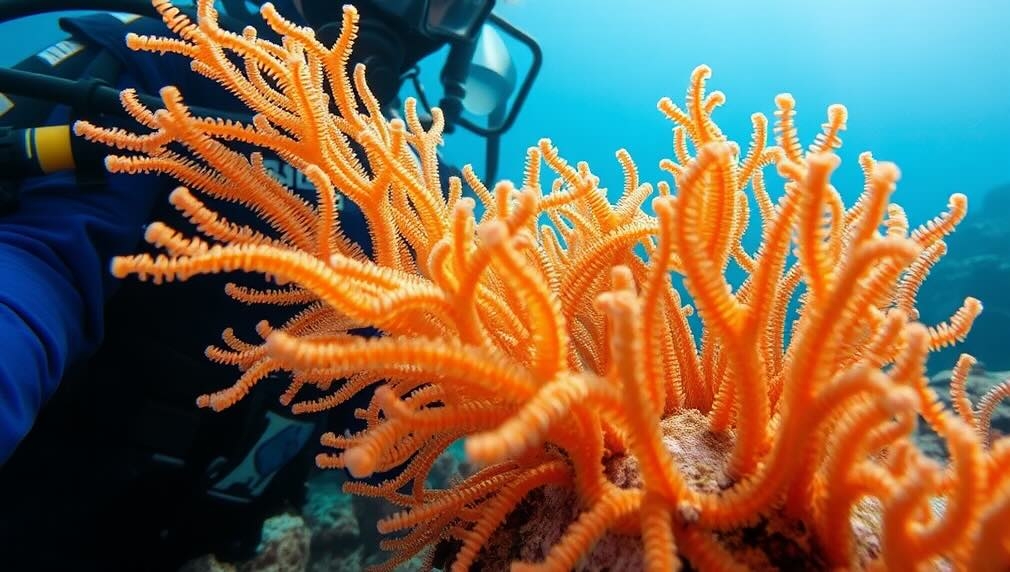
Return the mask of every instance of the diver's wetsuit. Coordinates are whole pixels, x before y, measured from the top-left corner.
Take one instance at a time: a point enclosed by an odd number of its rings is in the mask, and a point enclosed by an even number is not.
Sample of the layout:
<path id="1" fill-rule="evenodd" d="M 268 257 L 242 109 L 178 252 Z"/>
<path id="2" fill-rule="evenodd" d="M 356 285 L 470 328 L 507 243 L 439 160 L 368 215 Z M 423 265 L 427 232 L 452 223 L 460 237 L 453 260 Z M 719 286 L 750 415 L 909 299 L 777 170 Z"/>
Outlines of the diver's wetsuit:
<path id="1" fill-rule="evenodd" d="M 110 256 L 141 252 L 144 224 L 159 219 L 176 228 L 190 228 L 165 200 L 174 183 L 166 177 L 83 173 L 64 172 L 23 180 L 21 208 L 0 218 L 0 447 L 0 535 L 0 570 L 174 570 L 186 559 L 214 550 L 225 558 L 246 558 L 257 543 L 262 518 L 290 504 L 297 508 L 325 416 L 292 419 L 277 404 L 276 383 L 219 414 L 195 408 L 194 396 L 231 385 L 240 373 L 234 367 L 214 364 L 202 355 L 207 345 L 218 343 L 222 329 L 233 325 L 238 336 L 255 342 L 254 324 L 264 318 L 276 324 L 291 316 L 292 309 L 246 308 L 224 295 L 224 283 L 246 277 L 206 276 L 169 287 L 112 278 L 107 267 Z M 165 36 L 163 23 L 144 18 L 100 14 L 60 21 L 73 41 L 28 59 L 21 65 L 72 78 L 109 70 L 109 53 L 119 65 L 116 87 L 136 86 L 149 94 L 168 84 L 179 86 L 187 103 L 216 108 L 237 103 L 221 87 L 191 72 L 187 59 L 131 51 L 123 44 L 126 31 Z M 74 122 L 74 111 L 11 98 L 15 105 L 0 117 L 0 124 L 18 127 Z M 368 240 L 362 219 L 352 204 L 346 202 L 340 220 L 350 238 Z M 258 225 L 243 208 L 208 200 L 227 219 L 242 224 Z M 349 424 L 351 404 L 329 414 L 342 427 Z M 279 175 L 304 188 L 299 175 L 279 164 Z M 287 0 L 275 1 L 282 13 L 294 14 Z M 267 446 L 252 446 L 267 432 L 272 439 Z"/>

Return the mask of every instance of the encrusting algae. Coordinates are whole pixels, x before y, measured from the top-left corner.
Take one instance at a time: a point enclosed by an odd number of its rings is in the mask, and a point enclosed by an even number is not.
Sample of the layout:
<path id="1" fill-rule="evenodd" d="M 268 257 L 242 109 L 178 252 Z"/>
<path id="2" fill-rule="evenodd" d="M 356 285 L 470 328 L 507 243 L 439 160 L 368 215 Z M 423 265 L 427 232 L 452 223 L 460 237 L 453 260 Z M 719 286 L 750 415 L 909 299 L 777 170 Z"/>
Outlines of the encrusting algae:
<path id="1" fill-rule="evenodd" d="M 579 510 L 558 541 L 512 564 L 512 570 L 568 570 L 586 563 L 604 535 L 616 535 L 642 547 L 644 569 L 724 570 L 782 566 L 768 538 L 786 536 L 804 567 L 905 570 L 939 567 L 1002 571 L 1010 566 L 1010 438 L 989 441 L 987 419 L 963 394 L 971 359 L 964 356 L 952 383 L 955 411 L 947 411 L 927 384 L 923 366 L 929 352 L 963 339 L 982 306 L 970 297 L 948 322 L 931 328 L 916 322 L 916 290 L 944 251 L 943 239 L 965 215 L 966 197 L 953 194 L 946 213 L 914 230 L 890 196 L 900 175 L 896 166 L 861 154 L 866 189 L 848 209 L 830 183 L 847 111 L 832 105 L 822 132 L 806 151 L 798 141 L 791 96 L 776 98 L 775 147 L 768 144 L 768 120 L 756 113 L 747 153 L 724 137 L 711 116 L 725 96 L 705 90 L 709 68 L 695 69 L 683 108 L 664 98 L 658 108 L 675 123 L 674 159 L 661 164 L 674 183 L 643 184 L 628 153 L 617 152 L 625 174 L 623 194 L 612 204 L 586 164 L 569 165 L 548 139 L 529 149 L 523 183 L 487 186 L 468 168 L 463 177 L 482 205 L 481 217 L 455 177 L 444 196 L 435 158 L 443 124 L 437 109 L 426 131 L 408 100 L 404 120 L 385 120 L 364 82 L 363 68 L 345 69 L 358 21 L 353 7 L 344 7 L 342 35 L 330 49 L 264 4 L 262 14 L 284 44 L 265 42 L 251 27 L 238 34 L 220 29 L 211 0 L 200 0 L 194 23 L 165 0 L 153 1 L 176 38 L 128 37 L 132 49 L 177 53 L 193 59 L 193 69 L 222 84 L 256 114 L 251 124 L 191 116 L 176 88 L 163 88 L 164 110 L 147 110 L 129 90 L 121 96 L 127 109 L 150 133 L 134 134 L 79 122 L 77 132 L 125 152 L 107 159 L 112 172 L 163 172 L 183 182 L 170 201 L 194 223 L 195 236 L 153 222 L 145 236 L 165 254 L 118 257 L 113 274 L 162 281 L 226 271 L 258 272 L 278 281 L 278 289 L 228 288 L 239 301 L 291 305 L 299 310 L 284 324 L 260 323 L 258 343 L 239 340 L 229 329 L 208 355 L 243 372 L 233 386 L 198 398 L 198 405 L 220 410 L 241 399 L 270 372 L 290 371 L 292 383 L 280 399 L 298 412 L 323 411 L 362 391 L 371 392 L 371 404 L 356 414 L 368 426 L 358 434 L 323 434 L 320 467 L 347 468 L 356 478 L 394 469 L 396 476 L 380 484 L 348 483 L 347 492 L 384 498 L 403 509 L 380 522 L 388 570 L 424 551 L 430 564 L 438 544 L 454 546 L 452 570 L 500 568 L 481 551 L 523 499 L 548 489 L 569 491 Z M 425 477 L 438 456 L 460 438 L 478 470 L 446 490 L 425 489 Z M 245 155 L 228 147 L 238 141 L 274 152 L 304 174 L 317 191 L 308 202 L 273 178 L 258 154 Z M 191 192 L 248 205 L 274 230 L 271 236 L 221 219 Z M 373 254 L 367 255 L 341 232 L 337 193 L 359 206 L 367 221 Z M 949 463 L 928 459 L 910 438 L 919 416 L 947 441 Z M 758 252 L 747 252 L 741 240 L 750 221 L 752 196 L 763 238 Z M 766 190 L 765 169 L 774 164 L 785 190 L 777 199 Z M 746 279 L 734 289 L 725 276 L 731 263 L 745 270 Z M 693 307 L 685 304 L 670 275 L 681 275 Z M 703 326 L 697 341 L 688 319 L 694 311 Z M 364 325 L 379 329 L 381 338 L 357 335 Z M 311 385 L 325 397 L 298 400 Z M 540 184 L 546 169 L 554 174 L 549 191 Z"/>

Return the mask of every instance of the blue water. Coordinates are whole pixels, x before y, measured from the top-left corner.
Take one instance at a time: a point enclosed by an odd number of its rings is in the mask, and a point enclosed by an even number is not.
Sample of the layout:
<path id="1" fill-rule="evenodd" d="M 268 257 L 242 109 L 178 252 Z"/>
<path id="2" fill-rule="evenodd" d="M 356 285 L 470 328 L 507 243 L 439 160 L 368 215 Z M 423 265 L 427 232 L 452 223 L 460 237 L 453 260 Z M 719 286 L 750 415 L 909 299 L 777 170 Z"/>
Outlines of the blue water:
<path id="1" fill-rule="evenodd" d="M 796 97 L 804 144 L 817 133 L 828 105 L 842 102 L 849 110 L 849 131 L 844 135 L 843 162 L 835 181 L 848 203 L 861 189 L 861 175 L 855 159 L 861 151 L 872 150 L 876 158 L 896 161 L 904 173 L 895 201 L 904 205 L 913 223 L 937 214 L 951 192 L 965 192 L 971 198 L 997 184 L 1010 182 L 1010 33 L 1010 3 L 999 0 L 853 0 L 838 2 L 720 0 L 703 2 L 644 0 L 617 2 L 565 0 L 523 0 L 517 5 L 502 5 L 499 11 L 539 39 L 545 51 L 545 68 L 517 129 L 507 137 L 503 153 L 507 175 L 519 178 L 518 163 L 524 148 L 541 136 L 550 136 L 570 159 L 587 160 L 612 190 L 621 186 L 614 150 L 626 146 L 641 167 L 659 176 L 655 166 L 660 158 L 670 156 L 670 126 L 654 107 L 664 94 L 682 102 L 690 71 L 702 62 L 714 69 L 710 87 L 724 91 L 729 101 L 715 116 L 729 136 L 746 145 L 750 132 L 750 113 L 760 111 L 772 118 L 774 95 L 788 91 Z"/>

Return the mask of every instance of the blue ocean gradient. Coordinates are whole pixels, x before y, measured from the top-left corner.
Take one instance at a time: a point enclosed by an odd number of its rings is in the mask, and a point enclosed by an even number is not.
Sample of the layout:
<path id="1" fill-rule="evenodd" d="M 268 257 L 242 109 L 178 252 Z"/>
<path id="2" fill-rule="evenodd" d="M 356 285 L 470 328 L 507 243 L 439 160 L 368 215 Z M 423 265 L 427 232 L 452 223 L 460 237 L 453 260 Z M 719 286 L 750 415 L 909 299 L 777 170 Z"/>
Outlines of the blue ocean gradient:
<path id="1" fill-rule="evenodd" d="M 704 62 L 714 70 L 709 87 L 725 91 L 728 101 L 714 116 L 729 136 L 744 145 L 750 141 L 750 113 L 758 111 L 773 119 L 775 94 L 788 91 L 796 97 L 802 142 L 807 145 L 820 129 L 828 104 L 843 103 L 850 113 L 840 167 L 834 180 L 848 204 L 861 192 L 862 180 L 856 157 L 868 149 L 879 159 L 897 162 L 903 174 L 895 200 L 905 206 L 912 223 L 921 222 L 942 210 L 950 193 L 961 192 L 976 200 L 989 188 L 1010 181 L 1010 13 L 1010 3 L 999 0 L 850 0 L 839 2 L 717 0 L 708 2 L 629 0 L 618 2 L 566 0 L 524 0 L 499 4 L 498 12 L 536 37 L 546 52 L 543 72 L 516 128 L 507 135 L 503 147 L 503 175 L 519 180 L 525 147 L 548 135 L 569 160 L 587 160 L 613 194 L 620 191 L 622 178 L 613 154 L 620 146 L 629 149 L 648 181 L 662 178 L 657 166 L 659 159 L 671 156 L 670 124 L 654 107 L 662 95 L 682 103 L 691 69 Z M 451 158 L 457 150 L 450 143 L 445 150 Z"/>

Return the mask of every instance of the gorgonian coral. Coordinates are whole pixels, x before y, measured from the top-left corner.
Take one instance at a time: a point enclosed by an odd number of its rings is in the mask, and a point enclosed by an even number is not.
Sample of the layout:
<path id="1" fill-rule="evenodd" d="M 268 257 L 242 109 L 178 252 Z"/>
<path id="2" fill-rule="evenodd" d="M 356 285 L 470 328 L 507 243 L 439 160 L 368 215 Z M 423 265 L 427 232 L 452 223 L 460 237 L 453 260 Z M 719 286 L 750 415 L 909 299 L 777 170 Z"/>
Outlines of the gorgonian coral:
<path id="1" fill-rule="evenodd" d="M 725 138 L 711 116 L 725 97 L 705 91 L 708 67 L 695 69 L 683 108 L 664 98 L 658 108 L 675 123 L 674 158 L 661 164 L 674 183 L 643 184 L 628 153 L 617 153 L 625 174 L 623 194 L 611 203 L 587 164 L 569 165 L 547 139 L 529 150 L 522 185 L 500 182 L 489 188 L 468 168 L 463 176 L 481 204 L 463 195 L 464 181 L 452 178 L 444 195 L 435 157 L 444 124 L 437 110 L 426 130 L 409 100 L 404 121 L 384 119 L 360 68 L 346 69 L 358 16 L 345 7 L 342 34 L 330 48 L 264 5 L 265 22 L 285 39 L 281 46 L 262 40 L 251 27 L 238 35 L 219 28 L 211 0 L 198 1 L 199 20 L 193 23 L 166 0 L 154 1 L 176 38 L 128 37 L 133 49 L 179 53 L 192 59 L 194 70 L 222 84 L 256 114 L 251 124 L 191 116 L 177 89 L 163 88 L 164 110 L 148 110 L 127 90 L 122 101 L 148 133 L 133 134 L 80 123 L 77 132 L 127 152 L 106 161 L 113 172 L 165 172 L 185 184 L 170 199 L 196 226 L 193 237 L 154 222 L 145 235 L 166 254 L 117 257 L 112 272 L 160 281 L 230 270 L 273 276 L 282 286 L 272 290 L 228 289 L 241 301 L 295 305 L 301 309 L 285 324 L 260 324 L 261 342 L 240 341 L 229 330 L 211 356 L 242 368 L 235 385 L 198 398 L 201 406 L 226 409 L 272 371 L 290 371 L 291 385 L 280 399 L 298 412 L 321 411 L 366 390 L 372 395 L 360 433 L 323 435 L 322 467 L 345 467 L 358 477 L 395 469 L 396 476 L 378 485 L 349 483 L 351 493 L 381 496 L 404 509 L 379 523 L 382 532 L 406 531 L 384 541 L 389 568 L 444 540 L 456 542 L 453 569 L 468 569 L 495 531 L 530 492 L 549 485 L 571 489 L 580 510 L 561 538 L 543 553 L 512 568 L 572 569 L 607 531 L 642 539 L 646 569 L 673 570 L 684 558 L 701 570 L 777 565 L 774 555 L 732 542 L 733 532 L 779 521 L 803 532 L 807 565 L 913 569 L 944 562 L 957 568 L 1000 570 L 1010 564 L 1010 439 L 988 443 L 985 415 L 976 415 L 955 374 L 956 412 L 944 410 L 923 376 L 927 353 L 964 337 L 982 306 L 969 298 L 948 323 L 930 328 L 915 322 L 915 292 L 966 208 L 965 196 L 952 195 L 947 213 L 914 230 L 890 196 L 900 175 L 894 165 L 861 155 L 865 192 L 847 209 L 830 183 L 847 111 L 832 105 L 822 132 L 805 151 L 798 141 L 793 98 L 779 95 L 774 146 L 768 145 L 767 118 L 756 113 L 747 152 Z M 425 477 L 440 454 L 459 438 L 480 470 L 445 490 L 425 489 Z M 305 175 L 318 194 L 307 201 L 273 178 L 259 155 L 234 151 L 234 141 L 272 151 Z M 221 220 L 191 190 L 249 206 L 273 231 L 266 233 Z M 341 231 L 338 196 L 357 204 L 367 221 L 372 254 L 367 255 Z M 947 441 L 951 458 L 945 465 L 925 457 L 909 437 L 920 416 Z M 716 438 L 724 454 L 695 454 L 683 446 L 702 433 Z M 744 247 L 753 199 L 763 237 L 756 253 Z M 766 190 L 765 170 L 772 164 L 785 183 L 777 198 Z M 613 469 L 630 461 L 637 477 L 618 482 Z M 725 277 L 733 264 L 747 276 L 735 288 Z M 680 275 L 692 305 L 686 305 L 670 276 Z M 321 398 L 298 400 L 309 385 L 327 393 Z M 541 186 L 545 166 L 555 176 L 549 190 Z M 364 325 L 380 330 L 382 337 L 359 336 Z M 692 311 L 701 319 L 700 336 L 692 332 Z"/>

